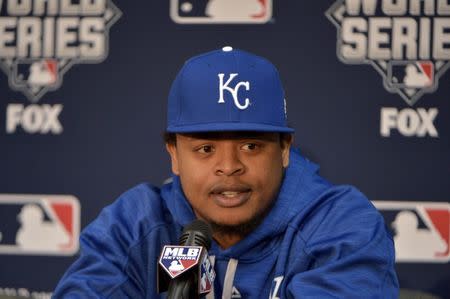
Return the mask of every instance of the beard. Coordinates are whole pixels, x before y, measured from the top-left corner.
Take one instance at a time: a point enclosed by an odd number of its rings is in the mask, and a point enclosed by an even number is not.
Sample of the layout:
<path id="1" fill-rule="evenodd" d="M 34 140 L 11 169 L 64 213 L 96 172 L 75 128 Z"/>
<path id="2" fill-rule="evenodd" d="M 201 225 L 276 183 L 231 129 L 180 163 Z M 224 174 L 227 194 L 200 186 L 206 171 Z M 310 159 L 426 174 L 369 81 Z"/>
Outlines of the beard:
<path id="1" fill-rule="evenodd" d="M 208 217 L 203 217 L 204 220 L 209 223 L 212 229 L 214 235 L 237 236 L 244 238 L 257 228 L 262 222 L 272 208 L 276 200 L 273 200 L 269 206 L 255 214 L 250 218 L 241 222 L 242 223 L 234 224 L 232 225 L 218 222 L 213 220 Z"/>

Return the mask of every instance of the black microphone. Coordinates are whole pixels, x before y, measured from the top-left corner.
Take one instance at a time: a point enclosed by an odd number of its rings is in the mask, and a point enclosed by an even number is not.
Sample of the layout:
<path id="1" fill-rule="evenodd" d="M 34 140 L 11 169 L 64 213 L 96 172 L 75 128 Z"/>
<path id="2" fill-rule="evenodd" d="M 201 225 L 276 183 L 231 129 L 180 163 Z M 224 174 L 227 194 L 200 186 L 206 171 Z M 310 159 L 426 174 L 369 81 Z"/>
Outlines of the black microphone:
<path id="1" fill-rule="evenodd" d="M 184 228 L 179 240 L 179 244 L 182 246 L 200 246 L 206 248 L 207 252 L 211 246 L 212 230 L 210 225 L 201 220 L 196 219 Z M 168 289 L 167 299 L 185 299 L 198 298 L 198 271 L 188 271 L 170 281 Z"/>

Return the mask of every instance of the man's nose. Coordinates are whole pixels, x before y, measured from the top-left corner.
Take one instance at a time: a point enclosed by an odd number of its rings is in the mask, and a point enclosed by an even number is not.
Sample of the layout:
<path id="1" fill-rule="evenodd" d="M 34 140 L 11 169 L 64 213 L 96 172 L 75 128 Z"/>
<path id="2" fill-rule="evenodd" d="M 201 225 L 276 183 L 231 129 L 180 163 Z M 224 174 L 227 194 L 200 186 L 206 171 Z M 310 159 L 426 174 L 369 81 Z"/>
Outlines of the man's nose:
<path id="1" fill-rule="evenodd" d="M 225 147 L 220 151 L 220 155 L 217 155 L 217 162 L 215 168 L 215 174 L 218 175 L 230 176 L 243 174 L 245 171 L 245 166 L 242 162 L 238 150 L 232 147 Z"/>

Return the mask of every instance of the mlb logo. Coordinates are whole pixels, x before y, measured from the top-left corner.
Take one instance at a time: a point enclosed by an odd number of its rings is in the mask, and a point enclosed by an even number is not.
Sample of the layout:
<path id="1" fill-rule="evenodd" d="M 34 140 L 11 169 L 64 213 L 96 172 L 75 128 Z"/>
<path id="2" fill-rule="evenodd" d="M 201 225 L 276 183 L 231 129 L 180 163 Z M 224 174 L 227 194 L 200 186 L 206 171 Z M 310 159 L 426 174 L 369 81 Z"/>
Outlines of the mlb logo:
<path id="1" fill-rule="evenodd" d="M 0 194 L 0 254 L 37 255 L 73 255 L 78 252 L 79 247 L 80 217 L 80 207 L 78 199 L 69 195 L 22 195 Z"/>
<path id="2" fill-rule="evenodd" d="M 212 289 L 212 285 L 214 281 L 215 277 L 215 271 L 214 271 L 211 263 L 207 254 L 203 255 L 203 260 L 201 264 L 200 271 L 199 289 L 199 293 L 202 294 L 209 293 Z"/>
<path id="3" fill-rule="evenodd" d="M 202 251 L 202 247 L 196 246 L 175 246 L 165 245 L 159 261 L 159 263 L 162 267 L 172 278 L 176 277 L 197 265 L 198 265 Z"/>
<path id="4" fill-rule="evenodd" d="M 386 201 L 374 201 L 373 203 L 379 211 L 383 214 L 386 224 L 391 230 L 394 239 L 397 262 L 428 262 L 445 263 L 450 260 L 450 204 L 442 202 L 408 202 Z"/>
<path id="5" fill-rule="evenodd" d="M 211 24 L 218 23 L 222 24 L 229 23 L 248 23 L 259 24 L 266 23 L 272 18 L 272 0 L 202 0 L 198 1 L 194 0 L 171 0 L 171 17 L 174 22 L 182 24 Z"/>
<path id="6" fill-rule="evenodd" d="M 429 61 L 393 61 L 389 64 L 388 75 L 388 83 L 392 88 L 411 89 L 422 89 L 429 88 L 433 87 L 434 83 L 434 64 Z"/>
<path id="7" fill-rule="evenodd" d="M 59 65 L 57 60 L 51 59 L 42 59 L 38 60 L 25 60 L 15 65 L 13 75 L 13 84 L 29 93 L 33 98 L 38 96 L 42 93 L 44 93 L 48 90 L 52 90 L 58 88 L 60 84 L 59 79 Z"/>

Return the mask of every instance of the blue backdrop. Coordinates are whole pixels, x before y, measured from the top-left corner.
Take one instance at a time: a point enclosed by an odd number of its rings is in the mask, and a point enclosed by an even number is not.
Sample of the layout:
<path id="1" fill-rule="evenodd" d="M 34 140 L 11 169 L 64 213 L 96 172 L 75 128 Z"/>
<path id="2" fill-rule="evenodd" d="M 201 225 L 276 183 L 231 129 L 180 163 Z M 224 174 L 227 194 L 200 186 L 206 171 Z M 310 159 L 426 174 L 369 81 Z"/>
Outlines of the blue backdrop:
<path id="1" fill-rule="evenodd" d="M 64 271 L 76 258 L 78 233 L 108 204 L 130 187 L 145 180 L 159 186 L 170 174 L 169 161 L 161 138 L 165 127 L 166 101 L 171 82 L 186 59 L 196 54 L 229 45 L 256 53 L 269 59 L 278 67 L 285 87 L 290 125 L 296 129 L 295 143 L 307 157 L 321 165 L 321 174 L 333 182 L 352 184 L 362 190 L 379 208 L 399 242 L 397 268 L 401 287 L 429 292 L 444 298 L 450 298 L 450 186 L 450 73 L 446 74 L 450 58 L 450 9 L 444 1 L 368 1 L 363 0 L 289 1 L 256 0 L 236 1 L 153 0 L 149 1 L 104 0 L 88 1 L 46 1 L 6 1 L 0 1 L 0 183 L 0 294 L 23 295 L 39 298 L 47 298 Z M 52 234 L 52 240 L 41 241 Z"/>

